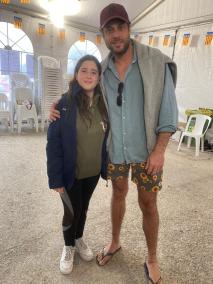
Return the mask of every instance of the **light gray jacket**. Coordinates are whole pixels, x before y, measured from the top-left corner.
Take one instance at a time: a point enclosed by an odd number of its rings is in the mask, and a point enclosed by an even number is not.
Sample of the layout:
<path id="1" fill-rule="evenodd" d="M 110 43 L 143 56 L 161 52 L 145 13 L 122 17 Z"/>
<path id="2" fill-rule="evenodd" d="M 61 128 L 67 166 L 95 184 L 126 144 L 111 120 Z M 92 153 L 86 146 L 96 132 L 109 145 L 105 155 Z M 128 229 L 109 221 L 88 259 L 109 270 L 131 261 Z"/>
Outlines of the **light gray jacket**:
<path id="1" fill-rule="evenodd" d="M 135 46 L 138 60 L 139 68 L 142 78 L 143 82 L 144 94 L 144 113 L 145 125 L 147 141 L 147 148 L 149 153 L 152 151 L 156 143 L 157 135 L 155 131 L 157 127 L 164 87 L 165 68 L 165 64 L 168 64 L 173 78 L 174 86 L 176 86 L 177 74 L 177 69 L 176 65 L 169 57 L 165 55 L 159 50 L 139 43 L 133 40 Z M 108 66 L 109 58 L 110 60 L 111 52 L 102 63 L 102 72 L 104 75 L 104 72 Z M 102 76 L 101 82 L 101 86 L 103 93 L 107 109 L 107 101 L 106 92 L 104 86 L 104 76 Z M 109 133 L 109 139 L 111 139 L 110 135 Z"/>

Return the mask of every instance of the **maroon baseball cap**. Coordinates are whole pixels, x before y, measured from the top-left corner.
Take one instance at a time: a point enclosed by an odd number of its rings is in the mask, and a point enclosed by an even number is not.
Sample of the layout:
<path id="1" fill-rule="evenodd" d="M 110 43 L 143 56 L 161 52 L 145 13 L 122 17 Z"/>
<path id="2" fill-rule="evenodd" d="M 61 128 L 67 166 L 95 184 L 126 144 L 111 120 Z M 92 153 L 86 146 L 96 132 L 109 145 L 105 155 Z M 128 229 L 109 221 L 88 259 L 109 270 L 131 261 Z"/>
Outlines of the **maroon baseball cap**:
<path id="1" fill-rule="evenodd" d="M 128 24 L 130 24 L 129 18 L 127 13 L 125 9 L 122 5 L 114 3 L 111 3 L 111 4 L 107 6 L 101 11 L 100 18 L 100 27 L 101 29 L 110 21 L 114 19 L 120 19 L 127 23 Z"/>

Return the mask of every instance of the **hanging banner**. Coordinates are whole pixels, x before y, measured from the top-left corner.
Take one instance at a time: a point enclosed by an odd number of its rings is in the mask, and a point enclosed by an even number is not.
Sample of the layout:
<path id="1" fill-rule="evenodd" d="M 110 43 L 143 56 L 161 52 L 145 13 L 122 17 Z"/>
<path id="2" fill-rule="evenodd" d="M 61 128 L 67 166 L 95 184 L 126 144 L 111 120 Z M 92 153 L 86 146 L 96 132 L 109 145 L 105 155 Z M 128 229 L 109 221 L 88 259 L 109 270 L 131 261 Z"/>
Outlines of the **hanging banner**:
<path id="1" fill-rule="evenodd" d="M 20 0 L 20 3 L 23 4 L 30 4 L 30 0 Z"/>
<path id="2" fill-rule="evenodd" d="M 184 33 L 182 44 L 184 46 L 188 46 L 189 44 L 190 37 L 190 33 L 186 33 L 185 35 Z"/>
<path id="3" fill-rule="evenodd" d="M 65 29 L 60 29 L 58 35 L 60 40 L 65 40 Z"/>
<path id="4" fill-rule="evenodd" d="M 39 35 L 45 35 L 46 31 L 45 25 L 40 23 L 38 24 L 37 33 Z"/>
<path id="5" fill-rule="evenodd" d="M 14 17 L 14 27 L 18 29 L 21 29 L 22 27 L 22 18 L 15 16 Z"/>
<path id="6" fill-rule="evenodd" d="M 101 34 L 97 34 L 96 37 L 96 44 L 101 44 L 101 43 L 102 37 L 101 39 Z"/>
<path id="7" fill-rule="evenodd" d="M 80 42 L 84 42 L 86 40 L 86 36 L 85 32 L 80 32 L 80 39 L 79 37 Z"/>
<path id="8" fill-rule="evenodd" d="M 212 41 L 213 43 L 213 32 L 207 32 L 206 36 L 205 37 L 205 42 L 204 40 L 205 45 L 209 45 L 207 46 L 211 45 Z"/>
<path id="9" fill-rule="evenodd" d="M 152 43 L 153 46 L 156 47 L 158 46 L 159 42 L 159 36 L 154 36 Z"/>
<path id="10" fill-rule="evenodd" d="M 10 0 L 1 0 L 1 4 L 10 4 Z"/>
<path id="11" fill-rule="evenodd" d="M 169 46 L 170 36 L 171 35 L 164 35 L 163 44 L 164 47 L 168 47 Z"/>
<path id="12" fill-rule="evenodd" d="M 148 43 L 149 45 L 153 45 L 153 35 L 150 35 L 149 38 L 149 42 Z"/>

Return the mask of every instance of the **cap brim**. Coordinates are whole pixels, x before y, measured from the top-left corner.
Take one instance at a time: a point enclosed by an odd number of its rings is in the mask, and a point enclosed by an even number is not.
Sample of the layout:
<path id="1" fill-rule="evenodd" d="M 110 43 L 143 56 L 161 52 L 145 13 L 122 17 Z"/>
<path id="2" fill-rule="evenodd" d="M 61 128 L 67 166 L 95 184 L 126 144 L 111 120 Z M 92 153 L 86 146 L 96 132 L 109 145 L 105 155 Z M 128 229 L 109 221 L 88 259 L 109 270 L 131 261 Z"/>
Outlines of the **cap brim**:
<path id="1" fill-rule="evenodd" d="M 113 17 L 110 17 L 104 22 L 100 28 L 101 29 L 103 29 L 107 24 L 108 23 L 112 20 L 115 19 L 119 19 L 127 23 L 128 24 L 130 24 L 130 21 L 123 17 L 118 16 L 114 17 L 116 16 L 111 16 Z"/>

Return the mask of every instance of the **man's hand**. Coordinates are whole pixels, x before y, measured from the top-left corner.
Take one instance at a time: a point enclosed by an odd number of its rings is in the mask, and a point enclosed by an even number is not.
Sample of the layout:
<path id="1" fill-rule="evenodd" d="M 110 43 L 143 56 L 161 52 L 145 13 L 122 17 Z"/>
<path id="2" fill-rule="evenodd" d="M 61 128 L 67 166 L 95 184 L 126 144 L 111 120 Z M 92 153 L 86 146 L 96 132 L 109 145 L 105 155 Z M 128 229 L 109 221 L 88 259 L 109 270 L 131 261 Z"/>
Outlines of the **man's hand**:
<path id="1" fill-rule="evenodd" d="M 164 152 L 160 151 L 154 150 L 149 156 L 147 160 L 146 166 L 145 169 L 146 169 L 148 174 L 154 175 L 161 171 L 162 171 L 164 163 Z"/>
<path id="2" fill-rule="evenodd" d="M 160 134 L 159 132 L 157 139 L 156 144 L 153 150 L 149 156 L 147 160 L 146 166 L 145 168 L 147 171 L 147 173 L 153 175 L 158 173 L 158 172 L 162 171 L 164 163 L 164 154 L 170 137 L 172 133 L 168 132 L 161 132 Z"/>
<path id="3" fill-rule="evenodd" d="M 64 187 L 59 187 L 61 188 L 56 188 L 53 190 L 59 193 L 64 193 Z"/>
<path id="4" fill-rule="evenodd" d="M 58 105 L 58 99 L 57 101 L 53 102 L 50 109 L 49 117 L 49 121 L 51 122 L 56 120 L 60 118 L 60 112 L 57 110 L 56 109 L 57 103 Z"/>

